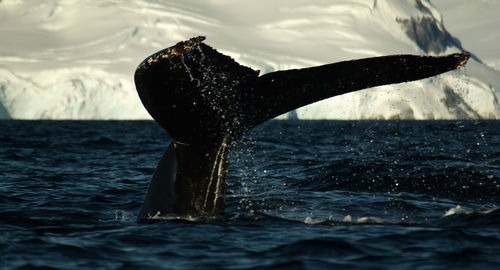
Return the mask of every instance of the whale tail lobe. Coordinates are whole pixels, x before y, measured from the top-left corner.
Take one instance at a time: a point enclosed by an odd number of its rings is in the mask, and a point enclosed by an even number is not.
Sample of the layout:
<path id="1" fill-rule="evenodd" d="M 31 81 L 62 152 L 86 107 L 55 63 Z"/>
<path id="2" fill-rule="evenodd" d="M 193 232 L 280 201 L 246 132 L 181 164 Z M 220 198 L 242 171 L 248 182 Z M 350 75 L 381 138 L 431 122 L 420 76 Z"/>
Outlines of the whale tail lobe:
<path id="1" fill-rule="evenodd" d="M 142 103 L 154 119 L 169 133 L 173 140 L 159 163 L 152 180 L 138 218 L 140 220 L 159 214 L 192 215 L 217 215 L 223 213 L 229 153 L 234 142 L 250 129 L 265 121 L 302 106 L 331 97 L 375 86 L 419 80 L 462 67 L 468 60 L 471 54 L 464 52 L 439 57 L 406 55 L 395 55 L 347 61 L 314 67 L 273 72 L 259 77 L 259 72 L 241 65 L 202 42 L 205 37 L 197 37 L 160 51 L 145 59 L 138 67 L 135 74 L 136 87 Z"/>

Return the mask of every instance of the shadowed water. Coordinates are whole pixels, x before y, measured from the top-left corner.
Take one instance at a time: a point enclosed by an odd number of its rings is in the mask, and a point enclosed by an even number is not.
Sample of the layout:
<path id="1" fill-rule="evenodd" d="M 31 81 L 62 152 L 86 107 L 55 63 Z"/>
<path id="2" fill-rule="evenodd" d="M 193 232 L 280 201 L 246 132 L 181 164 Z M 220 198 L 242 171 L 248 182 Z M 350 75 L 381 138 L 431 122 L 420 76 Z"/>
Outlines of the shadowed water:
<path id="1" fill-rule="evenodd" d="M 169 143 L 168 135 L 151 121 L 0 121 L 0 269 L 328 269 L 339 268 L 368 269 L 493 269 L 500 266 L 500 177 L 500 121 L 271 121 L 251 131 L 236 147 L 231 156 L 225 216 L 214 218 L 203 217 L 191 220 L 172 219 L 156 221 L 149 224 L 137 224 L 135 220 L 156 164 Z"/>

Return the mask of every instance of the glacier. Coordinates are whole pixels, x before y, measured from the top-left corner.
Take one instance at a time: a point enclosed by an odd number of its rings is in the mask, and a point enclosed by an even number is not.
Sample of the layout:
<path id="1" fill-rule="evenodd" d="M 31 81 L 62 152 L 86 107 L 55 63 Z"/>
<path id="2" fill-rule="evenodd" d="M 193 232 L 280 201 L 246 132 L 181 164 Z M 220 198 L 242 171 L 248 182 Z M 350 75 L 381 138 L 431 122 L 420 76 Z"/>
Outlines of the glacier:
<path id="1" fill-rule="evenodd" d="M 346 60 L 392 54 L 420 54 L 441 55 L 466 49 L 475 55 L 464 69 L 417 82 L 384 86 L 336 97 L 315 103 L 278 117 L 284 119 L 500 119 L 500 74 L 496 56 L 484 47 L 485 42 L 463 42 L 467 37 L 466 32 L 456 28 L 461 37 L 447 31 L 445 18 L 438 7 L 453 11 L 452 23 L 459 24 L 457 8 L 468 0 L 449 1 L 445 0 L 354 0 L 335 1 L 313 0 L 282 0 L 253 2 L 236 0 L 207 0 L 135 1 L 14 0 L 0 2 L 0 30 L 5 38 L 0 43 L 0 119 L 151 119 L 138 99 L 133 80 L 134 69 L 147 55 L 197 35 L 207 36 L 207 43 L 242 64 L 265 73 L 278 70 L 307 67 Z M 478 13 L 478 28 L 490 23 Z M 489 8 L 488 3 L 483 1 L 483 8 Z M 490 3 L 499 10 L 500 4 Z M 481 31 L 475 31 L 474 36 L 479 36 Z M 488 24 L 492 30 L 495 25 Z"/>

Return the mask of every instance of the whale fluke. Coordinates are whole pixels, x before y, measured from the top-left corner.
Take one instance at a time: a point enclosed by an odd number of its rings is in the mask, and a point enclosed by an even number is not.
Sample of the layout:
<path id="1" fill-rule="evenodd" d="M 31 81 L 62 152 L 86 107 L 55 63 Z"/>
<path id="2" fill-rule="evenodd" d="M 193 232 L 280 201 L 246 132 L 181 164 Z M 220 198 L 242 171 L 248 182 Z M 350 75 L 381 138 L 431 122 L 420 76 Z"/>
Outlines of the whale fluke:
<path id="1" fill-rule="evenodd" d="M 259 72 L 239 64 L 232 59 L 203 43 L 204 37 L 196 37 L 155 53 L 144 60 L 135 71 L 135 83 L 141 101 L 154 120 L 168 132 L 173 140 L 158 164 L 138 217 L 139 221 L 158 215 L 174 214 L 179 216 L 196 215 L 219 215 L 223 213 L 230 151 L 235 142 L 248 130 L 265 121 L 302 106 L 327 98 L 375 86 L 412 81 L 434 76 L 464 66 L 470 57 L 468 51 L 438 57 L 407 55 L 395 55 L 347 61 L 314 67 L 273 72 L 259 76 Z"/>

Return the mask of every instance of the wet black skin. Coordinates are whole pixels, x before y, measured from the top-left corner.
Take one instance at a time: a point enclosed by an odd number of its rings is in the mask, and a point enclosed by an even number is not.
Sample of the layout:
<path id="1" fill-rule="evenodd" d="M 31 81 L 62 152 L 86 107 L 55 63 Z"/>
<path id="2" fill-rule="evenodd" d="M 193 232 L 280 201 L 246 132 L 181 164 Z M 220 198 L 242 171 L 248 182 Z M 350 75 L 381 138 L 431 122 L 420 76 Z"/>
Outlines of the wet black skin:
<path id="1" fill-rule="evenodd" d="M 138 66 L 135 75 L 136 88 L 143 104 L 151 115 L 171 136 L 173 141 L 159 163 L 138 217 L 139 222 L 157 215 L 195 216 L 206 215 L 211 216 L 223 214 L 230 152 L 233 145 L 245 132 L 263 122 L 302 106 L 331 97 L 375 86 L 419 80 L 462 67 L 468 60 L 471 54 L 463 52 L 440 57 L 407 55 L 396 55 L 354 60 L 301 69 L 278 71 L 259 76 L 259 72 L 241 65 L 202 42 L 205 37 L 197 37 L 158 52 L 147 58 Z"/>

